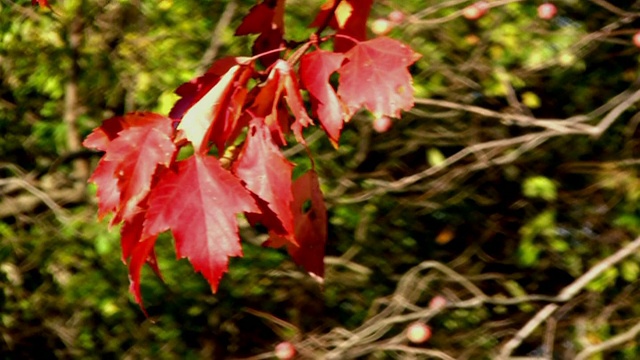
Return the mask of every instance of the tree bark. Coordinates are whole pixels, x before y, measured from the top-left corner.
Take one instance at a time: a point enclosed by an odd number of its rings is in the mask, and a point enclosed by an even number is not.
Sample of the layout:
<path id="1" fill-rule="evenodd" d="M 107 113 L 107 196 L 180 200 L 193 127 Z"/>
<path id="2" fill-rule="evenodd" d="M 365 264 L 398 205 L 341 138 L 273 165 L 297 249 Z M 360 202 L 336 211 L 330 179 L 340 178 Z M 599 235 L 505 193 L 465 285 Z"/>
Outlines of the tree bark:
<path id="1" fill-rule="evenodd" d="M 78 131 L 77 123 L 81 112 L 81 101 L 79 97 L 78 81 L 81 69 L 79 64 L 80 56 L 80 49 L 83 41 L 84 21 L 82 14 L 81 6 L 76 15 L 68 26 L 68 46 L 70 63 L 67 82 L 65 86 L 64 110 L 63 119 L 67 129 L 66 133 L 67 141 L 67 151 L 72 152 L 76 152 L 82 149 L 82 144 L 80 135 Z M 73 161 L 73 178 L 76 179 L 86 181 L 89 175 L 89 162 L 85 159 L 80 158 Z"/>

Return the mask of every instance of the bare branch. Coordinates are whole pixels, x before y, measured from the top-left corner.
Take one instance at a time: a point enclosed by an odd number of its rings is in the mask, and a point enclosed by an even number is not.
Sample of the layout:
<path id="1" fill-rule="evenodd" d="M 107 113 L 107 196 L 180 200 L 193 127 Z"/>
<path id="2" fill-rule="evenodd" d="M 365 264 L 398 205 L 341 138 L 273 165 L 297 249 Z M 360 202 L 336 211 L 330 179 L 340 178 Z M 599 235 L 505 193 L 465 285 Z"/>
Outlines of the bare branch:
<path id="1" fill-rule="evenodd" d="M 640 248 L 640 236 L 633 241 L 620 249 L 615 253 L 599 262 L 588 271 L 566 287 L 560 292 L 557 298 L 560 301 L 567 301 L 573 298 L 579 292 L 590 282 L 607 270 L 633 253 Z M 498 359 L 508 359 L 513 351 L 543 322 L 557 310 L 559 306 L 556 304 L 549 304 L 542 309 L 522 328 L 518 332 L 518 333 L 505 344 L 500 351 Z"/>
<path id="2" fill-rule="evenodd" d="M 575 358 L 575 360 L 584 360 L 595 354 L 617 347 L 627 342 L 634 340 L 640 332 L 640 321 L 626 331 L 598 344 L 593 345 L 586 348 L 579 353 Z"/>
<path id="3" fill-rule="evenodd" d="M 219 49 L 222 44 L 223 33 L 229 26 L 237 8 L 237 4 L 235 0 L 230 0 L 227 4 L 219 19 L 210 39 L 210 43 L 201 60 L 196 72 L 199 74 L 203 74 L 212 63 L 216 57 Z"/>
<path id="4" fill-rule="evenodd" d="M 625 111 L 635 103 L 640 100 L 640 90 L 638 90 L 614 108 L 604 117 L 598 125 L 590 129 L 590 134 L 595 137 L 598 137 L 611 126 L 614 121 Z"/>

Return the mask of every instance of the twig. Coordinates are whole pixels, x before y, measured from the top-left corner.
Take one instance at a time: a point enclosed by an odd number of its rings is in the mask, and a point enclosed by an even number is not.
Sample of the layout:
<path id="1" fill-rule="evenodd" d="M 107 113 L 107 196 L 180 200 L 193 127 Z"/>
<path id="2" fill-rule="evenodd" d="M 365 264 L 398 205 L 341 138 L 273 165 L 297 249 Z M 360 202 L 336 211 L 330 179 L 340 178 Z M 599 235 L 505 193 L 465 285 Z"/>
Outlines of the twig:
<path id="1" fill-rule="evenodd" d="M 632 14 L 621 9 L 606 1 L 602 0 L 590 0 L 594 3 L 613 13 L 622 17 L 623 16 L 628 16 Z"/>
<path id="2" fill-rule="evenodd" d="M 609 128 L 612 124 L 619 116 L 636 102 L 640 100 L 640 90 L 637 90 L 629 97 L 619 104 L 614 108 L 601 120 L 599 124 L 591 129 L 590 133 L 593 137 L 598 138 L 605 130 Z"/>
<path id="3" fill-rule="evenodd" d="M 586 348 L 579 353 L 575 358 L 575 360 L 581 360 L 588 359 L 590 356 L 618 346 L 623 344 L 636 338 L 636 337 L 640 332 L 640 321 L 626 331 L 598 344 L 593 345 Z"/>
<path id="4" fill-rule="evenodd" d="M 436 166 L 429 167 L 422 171 L 393 181 L 370 181 L 378 186 L 371 190 L 351 198 L 337 200 L 338 203 L 356 203 L 368 200 L 375 196 L 390 192 L 398 192 L 405 191 L 407 187 L 426 178 L 440 174 L 441 172 L 471 155 L 477 154 L 489 149 L 504 148 L 519 146 L 517 150 L 489 160 L 474 163 L 466 167 L 466 171 L 475 171 L 487 168 L 492 165 L 506 164 L 514 161 L 522 154 L 535 148 L 550 138 L 567 135 L 590 135 L 596 138 L 606 131 L 620 115 L 640 99 L 640 92 L 637 88 L 640 78 L 628 89 L 617 95 L 589 114 L 574 116 L 563 120 L 559 119 L 537 119 L 530 116 L 519 114 L 505 114 L 472 105 L 461 104 L 443 100 L 429 99 L 416 99 L 417 104 L 438 106 L 463 111 L 516 123 L 522 126 L 535 126 L 545 128 L 546 130 L 510 138 L 493 140 L 470 145 L 455 153 Z M 605 117 L 595 126 L 584 123 L 606 113 Z"/>
<path id="5" fill-rule="evenodd" d="M 640 236 L 633 241 L 620 249 L 615 253 L 597 263 L 588 271 L 563 289 L 559 294 L 557 298 L 558 301 L 567 301 L 571 299 L 589 283 L 608 269 L 635 252 L 640 246 Z M 555 304 L 549 304 L 542 309 L 501 348 L 498 359 L 508 359 L 513 351 L 519 347 L 523 340 L 527 338 L 535 329 L 558 309 L 559 305 Z"/>
<path id="6" fill-rule="evenodd" d="M 452 102 L 444 100 L 430 99 L 426 99 L 417 99 L 414 101 L 418 104 L 435 106 L 459 110 L 466 112 L 473 113 L 487 117 L 500 119 L 509 122 L 514 122 L 521 126 L 532 126 L 541 127 L 553 130 L 562 131 L 570 131 L 572 127 L 567 127 L 567 123 L 565 119 L 537 119 L 531 116 L 520 114 L 507 114 L 476 106 Z"/>
<path id="7" fill-rule="evenodd" d="M 455 360 L 454 358 L 443 352 L 438 350 L 429 349 L 412 347 L 404 345 L 384 345 L 376 347 L 376 350 L 381 351 L 396 351 L 411 354 L 416 354 L 428 356 L 430 358 L 434 358 L 446 360 Z"/>
<path id="8" fill-rule="evenodd" d="M 219 49 L 222 43 L 223 36 L 223 32 L 228 28 L 230 23 L 237 8 L 237 4 L 235 0 L 231 0 L 226 6 L 218 21 L 218 22 L 211 36 L 210 43 L 201 60 L 196 72 L 199 74 L 203 74 L 206 70 L 209 67 L 216 57 Z"/>

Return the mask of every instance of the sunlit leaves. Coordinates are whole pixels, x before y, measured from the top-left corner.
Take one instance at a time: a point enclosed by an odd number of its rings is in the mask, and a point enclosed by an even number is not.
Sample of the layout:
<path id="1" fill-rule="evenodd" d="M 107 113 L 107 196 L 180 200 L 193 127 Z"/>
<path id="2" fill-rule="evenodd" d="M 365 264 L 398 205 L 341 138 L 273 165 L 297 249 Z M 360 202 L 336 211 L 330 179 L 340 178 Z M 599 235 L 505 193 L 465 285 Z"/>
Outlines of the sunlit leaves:
<path id="1" fill-rule="evenodd" d="M 321 50 L 315 37 L 304 45 L 284 41 L 284 0 L 265 0 L 255 6 L 243 20 L 235 34 L 260 34 L 253 44 L 254 58 L 228 57 L 214 62 L 206 73 L 182 85 L 175 91 L 180 98 L 167 116 L 149 113 L 133 113 L 107 120 L 87 137 L 83 145 L 105 152 L 90 180 L 98 185 L 99 217 L 113 212 L 112 223 L 123 223 L 121 230 L 122 259 L 128 264 L 132 292 L 137 302 L 142 305 L 140 286 L 141 267 L 146 263 L 159 275 L 154 249 L 159 234 L 169 230 L 174 236 L 177 256 L 188 258 L 194 269 L 205 277 L 215 293 L 223 274 L 228 271 L 229 257 L 242 256 L 237 216 L 244 213 L 251 225 L 262 224 L 271 236 L 266 244 L 274 247 L 285 246 L 295 262 L 320 279 L 324 274 L 324 247 L 327 240 L 327 216 L 317 173 L 312 170 L 293 180 L 294 165 L 284 156 L 281 148 L 289 144 L 291 135 L 306 147 L 303 130 L 314 124 L 309 109 L 327 134 L 332 144 L 337 148 L 344 123 L 359 110 L 365 108 L 377 115 L 397 117 L 413 105 L 413 91 L 408 67 L 416 60 L 415 53 L 405 45 L 387 38 L 366 41 L 366 20 L 372 0 L 347 0 L 338 4 L 329 1 L 315 20 L 314 26 L 334 28 L 338 32 L 333 37 L 334 51 Z M 287 60 L 280 58 L 280 47 L 286 44 L 300 49 Z M 190 147 L 193 151 L 179 152 L 183 147 Z M 258 58 L 266 68 L 256 65 Z"/>
<path id="2" fill-rule="evenodd" d="M 314 21 L 311 25 L 313 27 L 320 27 L 327 24 L 338 32 L 334 42 L 334 51 L 339 52 L 345 52 L 355 45 L 357 41 L 362 41 L 366 40 L 366 23 L 374 0 L 329 0 L 321 6 L 321 10 Z M 337 1 L 340 3 L 335 7 Z"/>
<path id="3" fill-rule="evenodd" d="M 219 150 L 223 151 L 226 143 L 233 140 L 232 135 L 237 134 L 235 126 L 240 115 L 240 110 L 246 94 L 244 87 L 252 71 L 251 66 L 239 65 L 233 65 L 222 76 L 217 78 L 212 72 L 198 79 L 196 89 L 187 91 L 184 87 L 182 93 L 186 95 L 180 100 L 197 99 L 183 114 L 178 128 L 192 144 L 196 152 L 202 153 L 207 151 L 209 139 L 217 145 Z M 177 111 L 173 114 L 177 116 Z"/>
<path id="4" fill-rule="evenodd" d="M 309 92 L 311 96 L 311 103 L 314 113 L 319 119 L 322 126 L 325 130 L 333 144 L 337 145 L 340 134 L 344 121 L 349 119 L 349 115 L 329 82 L 329 78 L 335 71 L 339 69 L 344 59 L 343 54 L 320 50 L 303 55 L 301 59 L 300 68 L 300 78 L 304 86 Z"/>
<path id="5" fill-rule="evenodd" d="M 350 111 L 354 112 L 364 106 L 377 116 L 385 115 L 393 117 L 400 117 L 401 111 L 410 109 L 414 104 L 412 78 L 407 68 L 420 57 L 407 46 L 393 39 L 382 37 L 358 44 L 345 54 L 348 62 L 339 69 L 340 79 L 338 94 L 347 105 Z"/>
<path id="6" fill-rule="evenodd" d="M 154 236 L 163 231 L 171 229 L 176 241 L 176 249 L 178 257 L 187 257 L 193 265 L 195 270 L 201 272 L 209 282 L 213 291 L 217 289 L 220 278 L 227 269 L 229 256 L 242 256 L 242 250 L 239 243 L 236 214 L 243 212 L 260 212 L 251 195 L 242 185 L 239 179 L 223 168 L 215 157 L 197 155 L 177 163 L 174 171 L 167 172 L 150 195 L 143 233 L 143 238 Z"/>
<path id="7" fill-rule="evenodd" d="M 253 7 L 243 21 L 236 31 L 235 35 L 260 34 L 255 41 L 252 49 L 254 55 L 262 54 L 277 49 L 282 45 L 284 33 L 284 10 L 285 0 L 265 0 Z M 279 58 L 279 54 L 275 52 L 261 58 L 263 64 L 270 65 Z"/>
<path id="8" fill-rule="evenodd" d="M 284 157 L 277 145 L 273 142 L 272 137 L 265 123 L 263 118 L 254 118 L 251 122 L 248 130 L 247 139 L 238 159 L 234 164 L 233 171 L 245 183 L 246 187 L 266 203 L 267 209 L 253 219 L 267 225 L 271 230 L 284 236 L 294 242 L 294 220 L 290 206 L 293 200 L 292 189 L 292 176 L 293 164 Z"/>
<path id="9" fill-rule="evenodd" d="M 272 233 L 266 245 L 276 247 L 286 245 L 288 251 L 296 263 L 302 266 L 309 272 L 320 278 L 324 276 L 324 250 L 327 237 L 327 219 L 326 208 L 319 185 L 317 174 L 312 170 L 297 178 L 293 184 L 293 190 L 294 200 L 291 205 L 291 209 L 294 216 L 295 226 L 295 245 L 283 237 Z"/>

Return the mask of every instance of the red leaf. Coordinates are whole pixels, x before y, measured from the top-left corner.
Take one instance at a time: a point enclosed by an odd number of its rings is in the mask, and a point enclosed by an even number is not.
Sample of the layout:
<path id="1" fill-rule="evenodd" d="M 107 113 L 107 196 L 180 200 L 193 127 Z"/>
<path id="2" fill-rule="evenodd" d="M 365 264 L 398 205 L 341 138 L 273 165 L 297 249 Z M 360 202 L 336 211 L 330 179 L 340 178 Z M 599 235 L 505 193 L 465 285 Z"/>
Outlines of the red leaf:
<path id="1" fill-rule="evenodd" d="M 270 238 L 265 245 L 275 247 L 287 245 L 287 249 L 295 262 L 311 273 L 322 278 L 324 274 L 324 256 L 327 237 L 327 218 L 326 209 L 319 185 L 317 174 L 313 171 L 309 171 L 294 181 L 292 186 L 294 198 L 291 208 L 294 216 L 295 228 L 295 238 L 298 245 L 293 244 L 283 237 L 272 233 Z"/>
<path id="2" fill-rule="evenodd" d="M 236 30 L 235 35 L 260 34 L 252 46 L 253 55 L 259 55 L 278 48 L 282 45 L 284 32 L 284 6 L 285 0 L 264 0 L 263 2 L 251 8 L 248 15 L 244 18 L 242 23 Z M 260 57 L 261 63 L 268 67 L 279 58 L 279 54 L 275 53 Z"/>
<path id="3" fill-rule="evenodd" d="M 102 125 L 99 127 L 94 129 L 92 133 L 87 136 L 83 142 L 83 146 L 102 151 L 106 151 L 109 143 L 118 136 L 116 134 L 124 128 L 124 118 L 120 117 L 113 117 L 103 121 Z"/>
<path id="4" fill-rule="evenodd" d="M 134 252 L 136 246 L 138 246 L 141 239 L 147 206 L 146 200 L 142 206 L 142 211 L 138 212 L 128 220 L 126 220 L 121 228 L 121 235 L 122 261 L 126 264 Z M 156 257 L 154 252 L 152 252 L 147 260 L 147 261 L 157 275 L 162 278 L 160 271 L 157 265 Z"/>
<path id="5" fill-rule="evenodd" d="M 149 263 L 153 267 L 156 262 L 155 254 L 153 249 L 158 236 L 148 236 L 150 237 L 141 238 L 136 242 L 131 251 L 131 259 L 129 263 L 129 269 L 130 291 L 134 296 L 136 303 L 138 303 L 146 316 L 147 313 L 143 306 L 142 298 L 140 290 L 140 278 L 142 267 L 145 263 Z M 157 266 L 155 266 L 154 271 L 157 271 Z"/>
<path id="6" fill-rule="evenodd" d="M 322 126 L 327 133 L 333 145 L 337 147 L 340 134 L 344 121 L 348 121 L 350 116 L 339 99 L 329 81 L 330 75 L 339 69 L 344 59 L 343 54 L 321 50 L 317 50 L 306 54 L 301 59 L 299 72 L 301 81 L 303 85 L 309 92 L 311 96 L 311 102 L 313 111 L 319 119 Z"/>
<path id="7" fill-rule="evenodd" d="M 212 73 L 205 73 L 205 74 L 179 86 L 174 92 L 181 97 L 174 105 L 170 111 L 169 116 L 171 118 L 178 121 L 182 119 L 185 113 L 196 101 L 201 99 L 220 79 L 220 76 Z"/>
<path id="8" fill-rule="evenodd" d="M 320 27 L 325 23 L 328 16 L 333 15 L 329 22 L 329 26 L 336 30 L 338 35 L 344 35 L 348 38 L 338 36 L 334 38 L 334 51 L 339 52 L 345 52 L 352 48 L 355 44 L 353 40 L 362 41 L 366 40 L 366 24 L 374 0 L 342 0 L 333 14 L 329 13 L 334 6 L 336 1 L 341 0 L 329 0 L 321 6 L 321 11 L 316 17 L 310 27 Z"/>
<path id="9" fill-rule="evenodd" d="M 272 51 L 280 48 L 283 43 L 283 31 L 279 28 L 273 28 L 275 29 L 270 29 L 260 34 L 256 39 L 252 47 L 252 54 L 259 57 L 260 62 L 266 67 L 270 66 L 280 58 L 280 53 L 277 51 Z"/>
<path id="10" fill-rule="evenodd" d="M 215 142 L 218 148 L 222 152 L 227 142 L 231 141 L 231 135 L 237 133 L 235 126 L 240 115 L 240 111 L 246 95 L 244 88 L 253 70 L 250 66 L 234 65 L 218 80 L 204 77 L 197 95 L 190 94 L 194 98 L 199 99 L 187 109 L 177 129 L 183 131 L 183 136 L 192 143 L 196 152 L 205 154 L 209 149 L 208 145 L 209 139 Z M 182 89 L 183 92 L 192 94 L 193 90 Z"/>
<path id="11" fill-rule="evenodd" d="M 272 71 L 269 76 L 266 82 L 259 87 L 255 87 L 252 93 L 255 93 L 250 109 L 251 114 L 258 117 L 263 117 L 269 128 L 275 142 L 280 146 L 286 145 L 286 141 L 284 135 L 288 133 L 289 125 L 289 114 L 280 104 L 280 100 L 282 93 L 282 89 L 280 85 L 279 72 Z"/>
<path id="12" fill-rule="evenodd" d="M 89 180 L 97 185 L 98 189 L 97 193 L 99 200 L 99 218 L 103 218 L 108 212 L 127 209 L 113 219 L 113 223 L 120 221 L 123 214 L 126 218 L 134 210 L 137 203 L 145 197 L 149 190 L 152 176 L 158 164 L 168 165 L 174 154 L 175 148 L 171 140 L 172 131 L 170 119 L 160 115 L 149 113 L 132 113 L 122 117 L 116 117 L 105 120 L 101 126 L 93 131 L 85 140 L 83 145 L 107 152 L 100 162 Z"/>
<path id="13" fill-rule="evenodd" d="M 98 209 L 98 218 L 101 219 L 108 213 L 116 210 L 120 201 L 120 193 L 115 175 L 118 163 L 106 161 L 103 156 L 89 180 L 97 185 Z"/>
<path id="14" fill-rule="evenodd" d="M 145 211 L 140 211 L 134 215 L 131 219 L 125 221 L 121 229 L 122 261 L 126 264 L 129 260 L 130 290 L 136 301 L 142 309 L 146 313 L 142 303 L 142 299 L 140 291 L 140 276 L 142 267 L 146 262 L 161 280 L 162 278 L 155 253 L 153 249 L 156 240 L 155 236 L 144 239 L 141 238 L 145 219 Z"/>
<path id="15" fill-rule="evenodd" d="M 124 222 L 120 230 L 121 235 L 122 261 L 126 264 L 131 256 L 134 249 L 140 240 L 142 233 L 145 216 L 145 211 L 140 211 Z"/>
<path id="16" fill-rule="evenodd" d="M 274 70 L 280 74 L 280 86 L 284 88 L 285 99 L 295 118 L 291 127 L 298 142 L 305 143 L 302 133 L 302 128 L 313 124 L 313 121 L 309 117 L 304 106 L 296 76 L 287 61 L 279 60 L 274 66 Z"/>
<path id="17" fill-rule="evenodd" d="M 50 3 L 49 5 L 48 0 L 31 0 L 32 6 L 39 4 L 40 7 L 45 7 L 50 8 Z"/>
<path id="18" fill-rule="evenodd" d="M 284 28 L 284 0 L 266 0 L 261 3 L 252 7 L 249 12 L 245 17 L 235 33 L 235 36 L 253 34 L 258 34 L 273 28 Z"/>
<path id="19" fill-rule="evenodd" d="M 170 228 L 174 236 L 178 257 L 188 257 L 195 270 L 202 273 L 211 285 L 212 291 L 216 291 L 220 279 L 228 266 L 228 256 L 242 256 L 242 250 L 239 241 L 236 213 L 245 212 L 260 212 L 250 193 L 243 187 L 239 179 L 221 167 L 219 161 L 214 157 L 196 155 L 176 164 L 176 172 L 168 172 L 151 191 L 148 202 L 149 206 L 143 232 L 143 238 L 155 235 Z"/>
<path id="20" fill-rule="evenodd" d="M 251 106 L 251 112 L 256 116 L 265 118 L 267 124 L 274 135 L 275 141 L 282 145 L 286 143 L 283 134 L 287 134 L 288 117 L 281 112 L 280 100 L 283 96 L 288 106 L 295 118 L 290 127 L 293 131 L 298 141 L 304 143 L 304 139 L 302 135 L 302 128 L 314 123 L 308 115 L 304 106 L 296 76 L 288 63 L 283 60 L 278 60 L 271 71 L 267 80 L 260 89 Z"/>
<path id="21" fill-rule="evenodd" d="M 158 123 L 165 122 L 166 117 L 158 114 L 147 112 L 136 112 L 114 117 L 104 120 L 101 126 L 93 130 L 93 132 L 83 141 L 83 146 L 102 151 L 106 151 L 109 143 L 117 137 L 119 132 L 130 127 L 142 127 L 146 126 L 153 127 Z"/>
<path id="22" fill-rule="evenodd" d="M 241 57 L 225 57 L 214 62 L 210 67 L 205 74 L 181 85 L 174 92 L 181 97 L 172 108 L 169 115 L 173 119 L 180 120 L 188 109 L 205 95 L 220 79 L 224 75 L 235 65 L 248 64 L 247 58 Z"/>
<path id="23" fill-rule="evenodd" d="M 118 180 L 118 188 L 120 192 L 120 204 L 118 208 L 118 213 L 113 221 L 118 222 L 120 218 L 126 219 L 135 213 L 138 203 L 146 197 L 151 187 L 152 179 L 158 165 L 169 166 L 176 150 L 171 138 L 166 134 L 171 132 L 169 118 L 165 126 L 170 130 L 163 133 L 159 126 L 150 129 L 144 128 L 132 128 L 122 131 L 119 137 L 110 144 L 105 157 L 106 161 L 116 163 L 115 175 Z"/>
<path id="24" fill-rule="evenodd" d="M 348 62 L 339 69 L 340 79 L 338 94 L 347 105 L 352 113 L 364 106 L 378 117 L 385 115 L 393 117 L 400 117 L 401 110 L 408 110 L 414 106 L 412 79 L 407 68 L 420 57 L 407 46 L 395 40 L 383 36 L 372 40 L 360 43 L 345 54 Z"/>
<path id="25" fill-rule="evenodd" d="M 282 154 L 279 148 L 273 141 L 270 133 L 262 118 L 255 118 L 251 121 L 245 144 L 237 160 L 233 166 L 233 172 L 246 183 L 246 188 L 250 190 L 260 198 L 268 203 L 268 211 L 262 211 L 261 215 L 251 219 L 260 222 L 271 230 L 295 242 L 293 216 L 291 210 L 291 204 L 294 198 L 291 191 L 292 183 L 292 172 L 293 166 Z"/>

